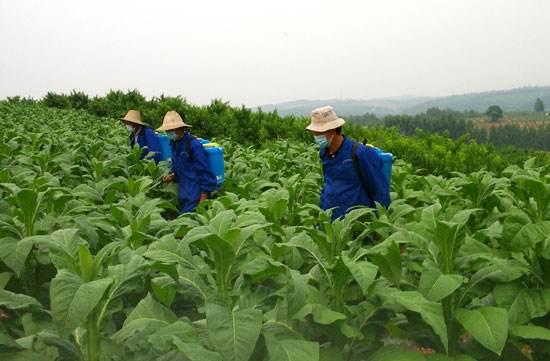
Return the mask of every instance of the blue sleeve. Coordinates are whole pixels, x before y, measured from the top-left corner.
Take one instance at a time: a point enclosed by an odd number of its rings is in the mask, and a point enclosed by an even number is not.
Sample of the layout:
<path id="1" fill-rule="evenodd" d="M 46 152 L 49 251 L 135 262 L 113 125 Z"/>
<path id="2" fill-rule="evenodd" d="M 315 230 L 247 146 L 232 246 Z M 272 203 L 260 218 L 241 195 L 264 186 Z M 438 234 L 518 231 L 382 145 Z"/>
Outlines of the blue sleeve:
<path id="1" fill-rule="evenodd" d="M 363 178 L 369 188 L 374 199 L 372 199 L 387 208 L 390 203 L 389 185 L 383 171 L 383 166 L 382 161 L 376 153 L 376 151 L 364 146 L 360 146 L 357 151 L 357 155 L 359 160 Z"/>
<path id="2" fill-rule="evenodd" d="M 160 142 L 157 136 L 154 131 L 150 128 L 146 128 L 145 134 L 146 142 L 148 149 L 149 152 L 153 152 L 154 154 L 153 158 L 156 163 L 157 161 L 157 163 L 161 161 L 161 149 Z"/>
<path id="3" fill-rule="evenodd" d="M 195 158 L 197 174 L 199 181 L 200 191 L 208 193 L 216 190 L 217 186 L 217 180 L 215 176 L 210 169 L 206 153 L 202 145 L 199 141 L 193 141 L 192 145 L 194 158 Z"/>

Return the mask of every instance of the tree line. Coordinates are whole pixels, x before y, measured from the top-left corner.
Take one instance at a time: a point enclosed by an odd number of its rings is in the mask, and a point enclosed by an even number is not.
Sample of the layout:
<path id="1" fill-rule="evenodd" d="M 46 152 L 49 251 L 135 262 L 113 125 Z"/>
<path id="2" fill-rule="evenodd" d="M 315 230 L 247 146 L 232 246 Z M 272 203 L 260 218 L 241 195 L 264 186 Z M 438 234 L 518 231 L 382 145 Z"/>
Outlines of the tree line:
<path id="1" fill-rule="evenodd" d="M 416 115 L 388 115 L 381 119 L 377 118 L 371 113 L 364 116 L 346 117 L 346 119 L 357 119 L 359 124 L 382 124 L 386 127 L 396 127 L 403 135 L 414 136 L 419 131 L 444 135 L 456 139 L 463 136 L 474 140 L 478 143 L 502 146 L 512 146 L 520 148 L 550 151 L 550 122 L 542 122 L 535 126 L 527 127 L 520 123 L 515 123 L 498 124 L 498 120 L 502 115 L 495 120 L 490 122 L 490 127 L 478 127 L 471 118 L 480 117 L 484 115 L 471 111 L 465 113 L 447 109 L 431 108 L 424 113 Z M 488 118 L 493 117 L 493 112 L 498 112 L 491 106 L 487 113 Z"/>
<path id="2" fill-rule="evenodd" d="M 454 172 L 468 172 L 484 169 L 499 173 L 511 164 L 520 164 L 532 156 L 541 165 L 550 163 L 550 153 L 508 146 L 511 142 L 527 148 L 528 143 L 519 143 L 517 134 L 509 136 L 518 130 L 504 127 L 489 135 L 478 129 L 466 117 L 472 114 L 434 108 L 423 114 L 414 116 L 388 116 L 381 120 L 370 114 L 364 122 L 357 121 L 360 117 L 348 117 L 344 133 L 359 141 L 367 141 L 414 165 L 420 173 L 448 175 Z M 308 117 L 288 116 L 281 117 L 275 112 L 253 111 L 243 106 L 236 107 L 216 98 L 207 105 L 191 105 L 182 97 L 161 96 L 148 99 L 135 90 L 125 91 L 113 90 L 102 96 L 90 97 L 84 93 L 75 91 L 68 94 L 49 93 L 40 100 L 16 97 L 8 98 L 4 105 L 26 103 L 63 109 L 73 109 L 112 119 L 124 116 L 128 109 L 140 109 L 144 120 L 154 128 L 160 125 L 164 114 L 170 110 L 177 110 L 193 127 L 192 131 L 204 138 L 229 138 L 245 145 L 260 146 L 273 140 L 286 139 L 290 141 L 312 142 L 312 136 L 304 129 L 309 122 Z M 530 143 L 535 145 L 534 134 L 529 133 Z M 489 142 L 487 137 L 501 134 Z M 541 137 L 540 148 L 545 149 Z M 506 145 L 498 147 L 493 144 Z"/>

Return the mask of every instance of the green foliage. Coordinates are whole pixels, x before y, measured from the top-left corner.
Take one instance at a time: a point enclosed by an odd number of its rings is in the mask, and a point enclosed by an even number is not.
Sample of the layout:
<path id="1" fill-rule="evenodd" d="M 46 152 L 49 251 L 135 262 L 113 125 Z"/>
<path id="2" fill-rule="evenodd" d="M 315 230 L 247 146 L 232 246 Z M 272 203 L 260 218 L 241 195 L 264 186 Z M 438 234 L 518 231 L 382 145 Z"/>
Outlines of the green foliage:
<path id="1" fill-rule="evenodd" d="M 381 119 L 376 115 L 372 113 L 366 113 L 362 115 L 349 115 L 345 116 L 346 121 L 366 126 L 379 125 L 383 124 L 383 120 Z M 385 122 L 385 117 L 384 120 Z"/>
<path id="2" fill-rule="evenodd" d="M 157 183 L 168 165 L 140 159 L 140 149 L 129 149 L 125 128 L 114 119 L 100 118 L 78 110 L 61 110 L 30 104 L 1 104 L 0 121 L 6 128 L 0 135 L 0 359 L 83 360 L 371 360 L 435 360 L 486 361 L 523 359 L 521 350 L 529 347 L 532 360 L 546 360 L 550 355 L 548 348 L 550 309 L 550 167 L 517 157 L 513 165 L 474 143 L 458 143 L 436 134 L 421 134 L 417 140 L 400 135 L 395 129 L 349 127 L 352 134 L 367 134 L 400 155 L 427 166 L 421 171 L 402 160 L 395 161 L 390 210 L 358 208 L 333 223 L 329 214 L 318 207 L 322 175 L 316 146 L 289 140 L 267 141 L 257 148 L 220 138 L 226 152 L 226 184 L 217 197 L 201 204 L 195 213 L 176 216 L 174 190 Z M 235 109 L 217 100 L 203 114 L 220 113 L 219 121 L 232 117 L 243 124 L 262 119 L 245 109 Z M 480 169 L 482 163 L 500 170 L 499 174 Z M 189 107 L 186 116 L 202 109 Z M 288 131 L 304 130 L 293 124 Z M 417 351 L 429 349 L 429 356 Z"/>
<path id="3" fill-rule="evenodd" d="M 534 104 L 534 111 L 537 112 L 544 112 L 545 108 L 545 105 L 543 101 L 539 98 L 537 98 Z"/>
<path id="4" fill-rule="evenodd" d="M 443 110 L 436 108 L 430 108 L 423 114 L 412 116 L 403 115 L 389 116 L 384 117 L 384 125 L 387 127 L 397 127 L 401 133 L 411 136 L 415 134 L 417 129 L 421 129 L 430 133 L 447 134 L 454 139 L 458 138 L 466 133 L 471 132 L 473 128 L 473 124 L 470 120 L 466 120 L 465 114 L 447 109 Z"/>
<path id="5" fill-rule="evenodd" d="M 492 105 L 490 106 L 489 106 L 485 113 L 490 119 L 491 122 L 495 122 L 502 118 L 503 118 L 503 112 L 501 108 L 497 105 Z"/>

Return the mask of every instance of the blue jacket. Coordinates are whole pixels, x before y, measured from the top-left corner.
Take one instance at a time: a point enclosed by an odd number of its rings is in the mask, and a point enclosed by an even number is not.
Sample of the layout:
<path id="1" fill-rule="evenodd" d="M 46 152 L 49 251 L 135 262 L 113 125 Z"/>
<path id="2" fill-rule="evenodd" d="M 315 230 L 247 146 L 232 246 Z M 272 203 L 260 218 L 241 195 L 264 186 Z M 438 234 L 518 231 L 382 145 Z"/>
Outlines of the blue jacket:
<path id="1" fill-rule="evenodd" d="M 181 206 L 181 213 L 193 211 L 198 204 L 201 192 L 209 193 L 215 190 L 217 185 L 216 177 L 210 170 L 206 153 L 200 142 L 186 131 L 183 138 L 171 142 L 172 158 L 172 170 L 178 183 L 178 196 Z"/>
<path id="2" fill-rule="evenodd" d="M 135 145 L 137 139 L 138 146 L 141 148 L 147 147 L 147 150 L 144 150 L 141 156 L 141 159 L 145 158 L 148 152 L 154 152 L 153 160 L 157 163 L 161 161 L 161 148 L 160 143 L 157 136 L 154 131 L 150 128 L 146 126 L 142 126 L 142 128 L 136 136 L 132 133 L 130 136 L 130 143 L 132 147 Z"/>
<path id="3" fill-rule="evenodd" d="M 344 142 L 334 155 L 329 155 L 325 148 L 321 148 L 320 155 L 323 167 L 324 181 L 320 202 L 321 208 L 325 210 L 336 207 L 333 211 L 332 216 L 333 220 L 342 216 L 353 206 L 362 205 L 374 207 L 374 200 L 387 207 L 389 206 L 390 200 L 388 183 L 382 171 L 382 161 L 374 150 L 361 144 L 357 147 L 356 152 L 363 178 L 374 199 L 371 199 L 363 187 L 360 179 L 353 164 L 352 153 L 353 140 L 344 138 Z"/>

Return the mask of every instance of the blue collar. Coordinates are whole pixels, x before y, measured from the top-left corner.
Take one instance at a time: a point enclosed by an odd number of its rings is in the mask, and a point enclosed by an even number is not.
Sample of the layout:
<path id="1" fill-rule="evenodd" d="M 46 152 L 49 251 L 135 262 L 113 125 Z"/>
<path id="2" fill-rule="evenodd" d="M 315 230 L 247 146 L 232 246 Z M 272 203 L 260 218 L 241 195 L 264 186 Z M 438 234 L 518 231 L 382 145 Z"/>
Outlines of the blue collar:
<path id="1" fill-rule="evenodd" d="M 329 154 L 328 152 L 328 148 L 325 148 L 321 155 L 323 159 L 333 159 L 337 157 L 342 149 L 346 148 L 348 145 L 352 143 L 353 142 L 344 135 L 343 136 L 344 139 L 340 146 L 333 154 Z"/>

